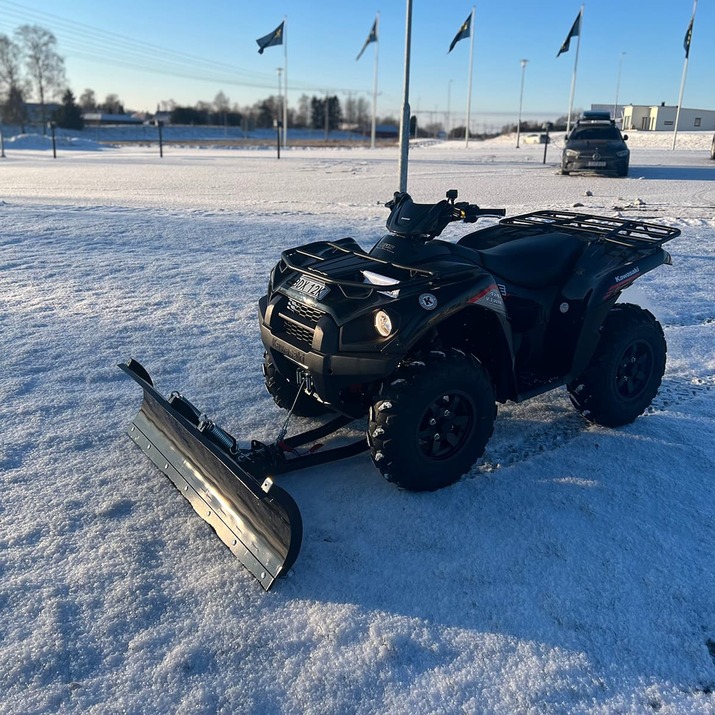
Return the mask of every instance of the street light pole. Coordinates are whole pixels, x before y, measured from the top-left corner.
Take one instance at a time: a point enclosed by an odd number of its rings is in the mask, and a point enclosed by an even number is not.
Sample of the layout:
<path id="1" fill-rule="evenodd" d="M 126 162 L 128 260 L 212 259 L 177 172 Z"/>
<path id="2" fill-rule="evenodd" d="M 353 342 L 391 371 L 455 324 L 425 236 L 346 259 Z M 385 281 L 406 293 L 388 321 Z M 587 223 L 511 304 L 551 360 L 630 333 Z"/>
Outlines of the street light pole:
<path id="1" fill-rule="evenodd" d="M 520 92 L 519 111 L 517 127 L 517 135 L 516 148 L 519 148 L 520 142 L 520 130 L 522 111 L 523 97 L 524 85 L 525 71 L 528 61 L 529 60 L 525 59 L 520 60 L 521 68 L 521 87 Z"/>

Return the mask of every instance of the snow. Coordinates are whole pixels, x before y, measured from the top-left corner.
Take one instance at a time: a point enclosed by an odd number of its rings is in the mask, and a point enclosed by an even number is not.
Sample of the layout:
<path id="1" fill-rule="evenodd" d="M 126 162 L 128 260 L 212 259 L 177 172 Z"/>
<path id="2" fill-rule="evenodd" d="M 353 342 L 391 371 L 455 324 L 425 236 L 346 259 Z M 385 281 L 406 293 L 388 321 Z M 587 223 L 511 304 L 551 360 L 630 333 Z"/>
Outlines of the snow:
<path id="1" fill-rule="evenodd" d="M 173 487 L 130 442 L 125 432 L 141 401 L 140 391 L 115 365 L 131 356 L 143 361 L 161 392 L 179 389 L 240 438 L 272 439 L 283 417 L 263 388 L 255 307 L 281 249 L 310 241 L 352 235 L 366 248 L 384 232 L 385 202 L 397 187 L 397 149 L 286 149 L 279 162 L 270 152 L 168 148 L 162 160 L 151 147 L 59 152 L 56 161 L 42 149 L 11 150 L 0 164 L 0 328 L 4 369 L 0 377 L 0 576 L 0 713 L 9 713 L 558 713 L 714 713 L 715 691 L 714 358 L 715 164 L 708 159 L 709 136 L 680 134 L 676 151 L 660 136 L 633 133 L 631 177 L 558 176 L 558 136 L 542 165 L 543 144 L 515 148 L 508 138 L 482 143 L 421 144 L 411 153 L 409 185 L 417 201 L 434 201 L 456 187 L 462 199 L 517 212 L 582 204 L 591 212 L 663 222 L 683 230 L 668 246 L 674 262 L 642 277 L 624 298 L 652 309 L 663 324 L 670 352 L 663 387 L 649 411 L 630 426 L 612 430 L 586 425 L 561 389 L 518 405 L 502 405 L 486 454 L 463 481 L 438 493 L 411 494 L 385 483 L 366 455 L 279 478 L 301 507 L 305 528 L 302 551 L 290 575 L 266 594 Z"/>

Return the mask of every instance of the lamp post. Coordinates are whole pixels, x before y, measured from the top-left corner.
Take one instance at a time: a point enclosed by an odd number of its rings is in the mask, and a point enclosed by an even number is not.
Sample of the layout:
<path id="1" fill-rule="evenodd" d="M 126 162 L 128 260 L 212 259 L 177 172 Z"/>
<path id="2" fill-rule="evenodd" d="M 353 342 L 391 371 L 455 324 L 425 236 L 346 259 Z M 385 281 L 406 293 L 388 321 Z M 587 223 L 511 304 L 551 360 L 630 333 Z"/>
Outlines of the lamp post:
<path id="1" fill-rule="evenodd" d="M 525 59 L 520 60 L 521 68 L 521 85 L 520 92 L 519 111 L 517 127 L 517 135 L 516 148 L 519 148 L 520 144 L 520 129 L 522 110 L 524 85 L 525 71 L 528 61 L 529 60 Z"/>

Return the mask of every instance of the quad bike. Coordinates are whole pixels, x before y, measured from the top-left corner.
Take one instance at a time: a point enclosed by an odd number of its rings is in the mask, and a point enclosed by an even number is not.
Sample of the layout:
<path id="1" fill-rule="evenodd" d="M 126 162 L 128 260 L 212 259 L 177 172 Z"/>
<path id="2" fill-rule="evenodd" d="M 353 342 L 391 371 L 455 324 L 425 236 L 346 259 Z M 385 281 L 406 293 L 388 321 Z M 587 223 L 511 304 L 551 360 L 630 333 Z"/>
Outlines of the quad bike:
<path id="1" fill-rule="evenodd" d="M 148 372 L 133 359 L 120 367 L 144 389 L 144 400 L 130 431 L 137 444 L 172 481 L 267 590 L 295 562 L 302 537 L 301 515 L 292 497 L 274 482 L 275 475 L 369 451 L 375 465 L 387 480 L 409 490 L 434 490 L 456 482 L 481 456 L 492 433 L 497 403 L 518 402 L 565 385 L 576 409 L 590 422 L 613 427 L 630 423 L 648 407 L 657 392 L 665 369 L 666 345 L 661 327 L 650 312 L 635 305 L 616 302 L 622 291 L 647 272 L 672 259 L 661 246 L 681 233 L 678 229 L 633 220 L 547 210 L 511 217 L 452 242 L 436 239 L 450 222 L 474 223 L 480 216 L 504 216 L 506 212 L 457 201 L 456 189 L 436 204 L 416 204 L 407 193 L 396 193 L 388 204 L 387 234 L 368 252 L 351 238 L 317 242 L 287 250 L 271 273 L 267 294 L 258 301 L 259 325 L 265 352 L 263 369 L 266 386 L 277 404 L 291 414 L 330 419 L 305 433 L 287 437 L 285 427 L 272 445 L 254 442 L 245 448 L 177 392 L 165 399 L 155 390 Z M 332 449 L 302 448 L 325 438 L 353 420 L 367 417 L 367 437 Z"/>

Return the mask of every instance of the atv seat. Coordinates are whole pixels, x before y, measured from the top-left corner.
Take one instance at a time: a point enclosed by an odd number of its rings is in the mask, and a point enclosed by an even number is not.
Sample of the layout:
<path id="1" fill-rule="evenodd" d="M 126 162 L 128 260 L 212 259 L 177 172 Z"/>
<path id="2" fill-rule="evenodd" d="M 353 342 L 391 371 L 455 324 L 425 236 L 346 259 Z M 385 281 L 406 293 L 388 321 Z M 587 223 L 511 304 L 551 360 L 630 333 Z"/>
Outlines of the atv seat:
<path id="1" fill-rule="evenodd" d="M 480 257 L 482 266 L 491 273 L 511 283 L 531 289 L 538 289 L 565 283 L 584 245 L 576 236 L 560 233 L 551 233 L 547 235 L 531 236 L 501 244 L 494 247 L 475 251 Z M 468 241 L 460 244 L 470 246 Z"/>

